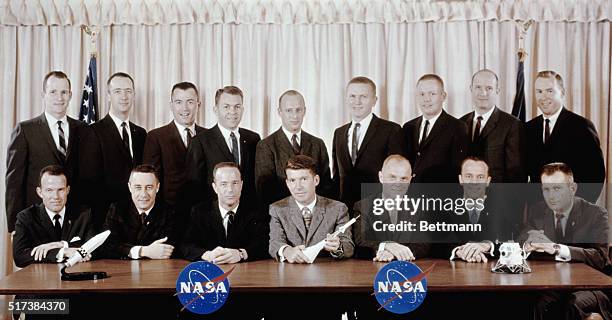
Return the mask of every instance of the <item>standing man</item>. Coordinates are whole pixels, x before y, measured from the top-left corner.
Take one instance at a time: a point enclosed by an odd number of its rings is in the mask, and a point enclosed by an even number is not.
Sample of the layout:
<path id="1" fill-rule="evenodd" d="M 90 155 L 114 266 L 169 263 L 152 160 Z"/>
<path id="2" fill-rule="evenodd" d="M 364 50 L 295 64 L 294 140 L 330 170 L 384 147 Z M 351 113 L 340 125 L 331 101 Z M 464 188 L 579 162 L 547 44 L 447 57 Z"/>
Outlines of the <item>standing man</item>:
<path id="1" fill-rule="evenodd" d="M 378 183 L 378 172 L 387 156 L 394 154 L 404 154 L 404 145 L 401 135 L 401 127 L 396 123 L 381 119 L 372 113 L 377 100 L 375 83 L 367 77 L 356 77 L 350 80 L 346 88 L 346 104 L 351 114 L 352 121 L 336 129 L 334 133 L 332 154 L 333 168 L 333 183 L 339 200 L 351 208 L 355 202 L 361 200 L 361 183 Z"/>
<path id="2" fill-rule="evenodd" d="M 524 128 L 519 119 L 501 110 L 497 107 L 499 91 L 498 77 L 492 70 L 482 69 L 473 75 L 470 89 L 474 111 L 465 115 L 461 118 L 467 125 L 470 130 L 470 143 L 467 155 L 481 158 L 488 164 L 492 183 L 526 183 L 526 172 L 524 164 Z"/>
<path id="3" fill-rule="evenodd" d="M 65 167 L 68 184 L 74 185 L 77 180 L 78 168 L 78 143 L 80 134 L 84 127 L 83 123 L 66 115 L 67 108 L 72 96 L 70 81 L 65 73 L 60 71 L 52 71 L 46 75 L 43 81 L 42 97 L 44 110 L 43 114 L 35 118 L 19 123 L 12 133 L 7 152 L 7 163 L 5 203 L 8 231 L 14 232 L 17 213 L 33 204 L 38 203 L 40 199 L 37 194 L 36 189 L 39 184 L 39 174 L 42 168 L 48 165 L 59 165 Z M 72 196 L 68 199 L 70 203 L 79 202 Z"/>
<path id="4" fill-rule="evenodd" d="M 107 96 L 110 103 L 110 110 L 106 117 L 88 127 L 81 142 L 81 177 L 83 184 L 82 189 L 88 190 L 88 194 L 83 196 L 84 201 L 94 208 L 94 226 L 98 231 L 104 220 L 110 203 L 124 200 L 129 197 L 128 182 L 131 170 L 142 162 L 142 157 L 146 135 L 146 130 L 129 121 L 129 114 L 134 105 L 135 90 L 132 77 L 124 72 L 112 74 L 107 83 L 108 89 Z"/>
<path id="5" fill-rule="evenodd" d="M 244 184 L 241 203 L 251 205 L 256 205 L 257 201 L 255 194 L 255 156 L 257 143 L 261 140 L 259 134 L 244 128 L 239 128 L 243 112 L 243 93 L 237 86 L 227 86 L 218 90 L 215 95 L 215 104 L 214 111 L 219 122 L 209 130 L 205 130 L 196 135 L 189 148 L 186 163 L 186 169 L 191 189 L 195 192 L 190 196 L 192 205 L 202 201 L 208 203 L 216 197 L 212 187 L 212 183 L 214 179 L 213 172 L 215 165 L 221 162 L 233 162 L 239 165 L 241 169 L 241 174 Z"/>
<path id="6" fill-rule="evenodd" d="M 217 195 L 218 201 L 213 201 L 212 206 L 202 205 L 193 208 L 191 222 L 182 247 L 184 257 L 190 260 L 204 260 L 218 264 L 233 263 L 244 261 L 251 261 L 266 258 L 269 238 L 268 220 L 262 218 L 261 214 L 254 208 L 250 208 L 240 203 L 240 199 L 243 183 L 241 178 L 239 166 L 233 162 L 223 162 L 216 165 L 213 171 L 214 177 L 212 187 Z"/>
<path id="7" fill-rule="evenodd" d="M 67 206 L 67 201 L 70 189 L 64 168 L 56 165 L 51 165 L 43 168 L 39 175 L 39 184 L 36 191 L 42 200 L 42 204 L 35 204 L 20 212 L 17 216 L 13 246 L 13 257 L 16 265 L 22 268 L 34 262 L 63 262 L 65 258 L 70 258 L 76 253 L 76 249 L 94 235 L 90 224 L 91 214 L 89 209 L 81 212 L 77 210 L 76 206 Z"/>
<path id="8" fill-rule="evenodd" d="M 154 167 L 150 165 L 139 165 L 132 170 L 128 183 L 131 199 L 127 201 L 122 201 L 111 204 L 105 223 L 104 228 L 112 232 L 103 247 L 107 257 L 118 259 L 139 259 L 143 258 L 158 259 L 169 259 L 173 253 L 175 240 L 173 236 L 174 221 L 173 210 L 161 200 L 155 200 L 160 187 L 159 179 Z"/>
<path id="9" fill-rule="evenodd" d="M 457 182 L 461 163 L 466 155 L 469 140 L 467 127 L 464 122 L 453 117 L 445 112 L 442 107 L 446 97 L 443 80 L 436 74 L 425 74 L 417 81 L 416 102 L 421 111 L 422 115 L 404 124 L 403 129 L 407 146 L 407 154 L 413 168 L 412 182 L 423 183 L 452 183 Z"/>
<path id="10" fill-rule="evenodd" d="M 541 115 L 529 121 L 526 126 L 527 142 L 527 160 L 528 172 L 531 182 L 539 182 L 541 169 L 546 164 L 553 162 L 563 162 L 571 168 L 574 174 L 574 179 L 578 184 L 577 194 L 586 200 L 595 203 L 599 197 L 605 178 L 605 167 L 600 143 L 596 129 L 591 121 L 570 111 L 565 108 L 565 91 L 562 77 L 554 71 L 542 71 L 537 74 L 534 86 L 538 108 L 542 111 Z"/>
<path id="11" fill-rule="evenodd" d="M 302 125 L 306 109 L 303 96 L 296 90 L 288 90 L 279 97 L 278 112 L 282 122 L 282 126 L 276 132 L 259 142 L 257 146 L 255 170 L 255 179 L 257 192 L 260 197 L 260 203 L 263 209 L 267 212 L 269 205 L 290 195 L 286 182 L 285 166 L 288 160 L 294 156 L 301 154 L 306 155 L 314 159 L 316 163 L 317 171 L 321 173 L 321 180 L 317 188 L 317 192 L 325 196 L 331 194 L 331 177 L 327 150 L 323 140 L 302 130 Z"/>
<path id="12" fill-rule="evenodd" d="M 304 155 L 298 155 L 289 160 L 286 167 L 286 183 L 292 195 L 271 205 L 269 211 L 271 220 L 270 229 L 269 254 L 280 262 L 299 263 L 307 263 L 308 259 L 303 252 L 304 249 L 325 239 L 325 245 L 323 250 L 336 259 L 349 258 L 353 255 L 354 245 L 351 239 L 350 227 L 338 236 L 331 236 L 337 229 L 349 221 L 348 208 L 342 203 L 326 198 L 317 195 L 315 191 L 320 179 L 316 171 L 316 166 L 313 159 Z"/>

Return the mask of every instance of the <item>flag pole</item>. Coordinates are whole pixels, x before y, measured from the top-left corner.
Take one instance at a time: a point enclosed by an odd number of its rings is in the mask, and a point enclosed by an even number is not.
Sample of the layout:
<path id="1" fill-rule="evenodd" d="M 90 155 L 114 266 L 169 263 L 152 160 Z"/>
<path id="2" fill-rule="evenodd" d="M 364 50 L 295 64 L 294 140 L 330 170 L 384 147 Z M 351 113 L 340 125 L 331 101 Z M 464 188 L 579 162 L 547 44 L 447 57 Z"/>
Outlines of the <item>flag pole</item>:
<path id="1" fill-rule="evenodd" d="M 83 121 L 88 124 L 90 124 L 98 120 L 99 116 L 99 111 L 97 89 L 98 78 L 97 65 L 97 37 L 99 33 L 99 27 L 95 26 L 81 25 L 81 30 L 86 33 L 89 39 L 89 60 L 86 79 L 83 89 L 83 93 L 81 101 L 79 116 L 79 120 Z"/>
<path id="2" fill-rule="evenodd" d="M 524 123 L 526 119 L 526 110 L 525 87 L 524 66 L 524 62 L 528 55 L 525 49 L 525 40 L 529 27 L 533 24 L 533 20 L 529 20 L 525 21 L 514 21 L 519 31 L 519 48 L 517 53 L 519 61 L 518 63 L 516 83 L 516 91 L 513 104 L 512 114 Z"/>

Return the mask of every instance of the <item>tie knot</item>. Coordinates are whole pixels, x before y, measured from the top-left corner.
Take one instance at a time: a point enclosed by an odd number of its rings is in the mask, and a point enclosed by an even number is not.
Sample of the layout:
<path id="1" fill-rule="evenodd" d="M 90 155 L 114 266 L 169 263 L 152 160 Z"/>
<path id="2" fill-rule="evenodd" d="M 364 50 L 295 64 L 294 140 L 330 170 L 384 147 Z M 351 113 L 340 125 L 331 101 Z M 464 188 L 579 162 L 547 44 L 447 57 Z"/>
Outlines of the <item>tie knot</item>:
<path id="1" fill-rule="evenodd" d="M 187 134 L 191 134 L 191 130 L 189 128 L 185 128 L 184 130 Z"/>
<path id="2" fill-rule="evenodd" d="M 482 116 L 478 116 L 477 119 L 478 121 L 482 121 L 483 119 L 483 117 Z"/>
<path id="3" fill-rule="evenodd" d="M 293 140 L 297 141 L 297 137 L 298 139 L 297 134 L 293 134 L 292 136 L 292 140 Z"/>
<path id="4" fill-rule="evenodd" d="M 550 119 L 545 119 L 546 124 L 549 124 L 550 123 Z"/>
<path id="5" fill-rule="evenodd" d="M 563 219 L 564 218 L 564 214 L 560 213 L 556 213 L 555 216 L 556 220 L 558 221 Z"/>
<path id="6" fill-rule="evenodd" d="M 61 127 L 63 122 L 62 120 L 58 120 L 57 123 L 58 126 Z"/>
<path id="7" fill-rule="evenodd" d="M 304 207 L 303 209 L 302 207 L 302 215 L 305 217 L 310 217 L 312 216 L 312 212 L 311 211 L 308 207 Z"/>
<path id="8" fill-rule="evenodd" d="M 127 126 L 126 122 L 122 122 L 121 125 L 122 128 L 125 128 Z"/>
<path id="9" fill-rule="evenodd" d="M 235 138 L 235 135 L 233 131 L 231 132 L 230 133 L 230 137 Z"/>
<path id="10" fill-rule="evenodd" d="M 55 214 L 53 218 L 55 221 L 59 221 L 61 219 L 61 215 L 59 214 Z"/>
<path id="11" fill-rule="evenodd" d="M 361 124 L 360 123 L 356 123 L 355 126 L 356 128 L 360 128 Z"/>

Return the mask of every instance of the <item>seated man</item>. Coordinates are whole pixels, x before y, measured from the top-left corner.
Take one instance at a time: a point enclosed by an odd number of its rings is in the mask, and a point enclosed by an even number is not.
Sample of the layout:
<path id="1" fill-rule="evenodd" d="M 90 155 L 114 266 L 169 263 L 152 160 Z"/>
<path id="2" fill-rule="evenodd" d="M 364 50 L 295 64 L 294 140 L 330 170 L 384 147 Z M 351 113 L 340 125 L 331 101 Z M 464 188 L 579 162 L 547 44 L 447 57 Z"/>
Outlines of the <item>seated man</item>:
<path id="1" fill-rule="evenodd" d="M 66 173 L 62 167 L 55 165 L 45 166 L 40 172 L 39 179 L 39 185 L 36 189 L 38 196 L 42 199 L 42 203 L 33 205 L 20 212 L 17 217 L 13 242 L 13 256 L 15 263 L 18 267 L 24 267 L 34 262 L 61 262 L 77 253 L 77 248 L 94 235 L 91 225 L 91 213 L 89 209 L 79 212 L 75 208 L 65 207 L 70 189 L 67 183 Z"/>
<path id="2" fill-rule="evenodd" d="M 131 201 L 116 202 L 111 205 L 107 214 L 104 229 L 110 230 L 111 234 L 104 245 L 105 255 L 110 258 L 131 259 L 149 258 L 154 259 L 169 259 L 173 252 L 173 216 L 173 210 L 167 205 L 161 201 L 156 201 L 156 195 L 159 191 L 160 185 L 158 177 L 154 167 L 150 165 L 139 165 L 131 171 L 128 184 L 131 195 Z"/>
<path id="3" fill-rule="evenodd" d="M 361 216 L 361 221 L 357 221 L 354 226 L 354 234 L 356 247 L 355 252 L 356 256 L 384 262 L 391 261 L 395 259 L 407 261 L 426 256 L 430 246 L 423 243 L 413 243 L 410 239 L 410 233 L 404 232 L 376 232 L 374 224 L 397 224 L 412 218 L 409 213 L 399 212 L 395 210 L 386 210 L 378 215 L 374 214 L 373 207 L 375 199 L 393 199 L 406 195 L 412 175 L 412 169 L 409 161 L 401 155 L 391 155 L 386 158 L 378 175 L 379 180 L 382 184 L 382 192 L 368 197 L 354 204 L 354 216 Z"/>
<path id="4" fill-rule="evenodd" d="M 347 258 L 353 255 L 354 245 L 351 239 L 350 228 L 336 236 L 329 236 L 349 221 L 348 210 L 345 204 L 324 197 L 318 196 L 315 191 L 320 179 L 316 171 L 316 163 L 312 158 L 302 155 L 298 155 L 289 159 L 285 170 L 287 177 L 286 182 L 290 192 L 291 196 L 276 202 L 270 206 L 270 231 L 269 252 L 271 256 L 282 262 L 286 261 L 292 263 L 307 263 L 308 259 L 302 250 L 325 239 L 324 250 L 336 259 Z"/>
<path id="5" fill-rule="evenodd" d="M 526 239 L 523 246 L 527 253 L 531 253 L 530 257 L 547 259 L 564 262 L 582 262 L 600 271 L 609 270 L 610 266 L 607 247 L 608 239 L 608 215 L 605 209 L 576 196 L 577 185 L 574 181 L 572 170 L 565 163 L 551 163 L 543 166 L 541 176 L 542 190 L 544 201 L 529 207 L 527 226 L 520 239 Z M 547 292 L 541 295 L 534 309 L 534 319 L 583 319 L 587 316 L 585 312 L 598 295 L 604 296 L 597 291 L 578 291 L 576 292 Z"/>
<path id="6" fill-rule="evenodd" d="M 190 225 L 181 248 L 185 258 L 192 260 L 204 260 L 218 264 L 233 263 L 256 260 L 267 257 L 267 247 L 269 238 L 267 220 L 263 218 L 257 210 L 249 208 L 246 204 L 241 205 L 240 200 L 243 183 L 239 166 L 233 162 L 222 162 L 214 166 L 212 187 L 216 194 L 218 199 L 211 204 L 202 204 L 193 208 Z"/>

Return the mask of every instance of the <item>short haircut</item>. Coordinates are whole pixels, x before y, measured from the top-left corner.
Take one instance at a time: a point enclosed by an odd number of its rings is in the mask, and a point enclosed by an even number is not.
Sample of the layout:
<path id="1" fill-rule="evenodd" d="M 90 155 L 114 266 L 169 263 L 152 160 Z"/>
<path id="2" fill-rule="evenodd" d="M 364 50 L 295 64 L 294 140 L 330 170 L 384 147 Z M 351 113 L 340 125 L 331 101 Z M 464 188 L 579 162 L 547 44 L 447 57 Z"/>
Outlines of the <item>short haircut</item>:
<path id="1" fill-rule="evenodd" d="M 382 167 L 384 168 L 389 162 L 394 161 L 404 161 L 408 163 L 411 167 L 410 161 L 408 159 L 401 155 L 397 154 L 391 154 L 393 155 L 389 155 L 384 161 Z M 382 168 L 381 169 L 382 171 Z"/>
<path id="2" fill-rule="evenodd" d="M 231 95 L 239 95 L 242 101 L 243 99 L 243 93 L 241 89 L 235 86 L 226 86 L 222 88 L 217 90 L 215 94 L 215 106 L 217 106 L 220 98 L 223 93 L 225 93 Z"/>
<path id="3" fill-rule="evenodd" d="M 441 77 L 435 74 L 424 74 L 417 80 L 416 84 L 418 87 L 418 85 L 421 81 L 430 80 L 434 80 L 441 84 L 442 90 L 443 91 L 445 91 L 444 84 L 444 83 Z"/>
<path id="4" fill-rule="evenodd" d="M 130 177 L 135 173 L 153 173 L 158 182 L 160 181 L 159 174 L 157 170 L 153 165 L 147 164 L 141 164 L 132 169 L 131 174 L 130 172 Z"/>
<path id="5" fill-rule="evenodd" d="M 495 79 L 496 84 L 495 87 L 498 88 L 499 88 L 499 79 L 496 73 L 489 69 L 485 69 L 487 68 L 483 69 L 482 69 L 473 74 L 471 81 L 471 85 L 473 85 L 474 80 L 476 76 L 477 75 L 481 73 L 489 73 L 493 75 Z"/>
<path id="6" fill-rule="evenodd" d="M 296 155 L 288 160 L 286 166 L 285 171 L 290 170 L 288 169 L 295 170 L 299 170 L 306 169 L 311 172 L 313 176 L 317 174 L 317 169 L 315 161 L 311 157 L 304 155 Z"/>
<path id="7" fill-rule="evenodd" d="M 283 98 L 287 96 L 295 96 L 300 97 L 301 101 L 305 108 L 305 101 L 303 95 L 299 92 L 295 90 L 287 90 L 280 96 L 279 101 L 278 107 L 281 108 Z"/>
<path id="8" fill-rule="evenodd" d="M 362 76 L 358 76 L 353 78 L 348 82 L 347 87 L 347 89 L 350 84 L 366 84 L 370 86 L 373 92 L 374 96 L 376 96 L 376 84 L 370 79 L 366 77 Z"/>
<path id="9" fill-rule="evenodd" d="M 213 173 L 213 182 L 216 178 L 216 174 L 219 169 L 224 168 L 235 168 L 239 171 L 241 180 L 242 180 L 242 175 L 240 171 L 240 166 L 234 162 L 220 162 L 214 166 Z"/>
<path id="10" fill-rule="evenodd" d="M 196 93 L 196 95 L 199 101 L 199 93 L 198 89 L 195 84 L 194 84 L 190 82 L 178 82 L 180 83 L 176 83 L 172 88 L 171 92 L 171 96 L 174 94 L 175 90 L 179 89 L 185 91 L 191 89 L 193 89 Z"/>
<path id="11" fill-rule="evenodd" d="M 107 88 L 110 88 L 110 84 L 113 79 L 117 77 L 123 78 L 127 78 L 131 81 L 132 85 L 132 88 L 135 88 L 133 79 L 129 74 L 122 72 L 116 72 L 110 76 L 107 82 Z"/>
<path id="12" fill-rule="evenodd" d="M 68 182 L 66 173 L 65 169 L 61 166 L 57 165 L 49 165 L 42 168 L 39 174 L 38 185 L 40 188 L 41 186 L 42 177 L 46 174 L 52 176 L 64 176 L 66 179 L 66 185 L 68 185 Z"/>
<path id="13" fill-rule="evenodd" d="M 560 76 L 557 72 L 550 70 L 544 70 L 537 73 L 536 79 L 539 78 L 554 79 L 556 83 L 560 88 L 562 92 L 565 92 L 564 84 L 561 75 Z"/>
<path id="14" fill-rule="evenodd" d="M 474 156 L 469 156 L 465 158 L 461 163 L 460 169 L 461 171 L 462 172 L 464 164 L 468 161 L 481 162 L 485 164 L 487 172 L 487 175 L 490 176 L 490 168 L 488 164 L 484 159 Z"/>
<path id="15" fill-rule="evenodd" d="M 53 77 L 55 78 L 66 79 L 68 83 L 69 87 L 69 91 L 71 91 L 71 84 L 70 80 L 66 74 L 62 71 L 52 71 L 48 73 L 47 73 L 43 81 L 43 92 L 46 92 L 46 85 L 49 78 Z"/>
<path id="16" fill-rule="evenodd" d="M 540 177 L 545 176 L 543 175 L 550 176 L 558 172 L 562 172 L 563 173 L 568 177 L 569 182 L 574 182 L 574 177 L 573 172 L 569 165 L 566 164 L 561 162 L 553 162 L 555 163 L 550 163 L 545 165 L 542 167 Z"/>

